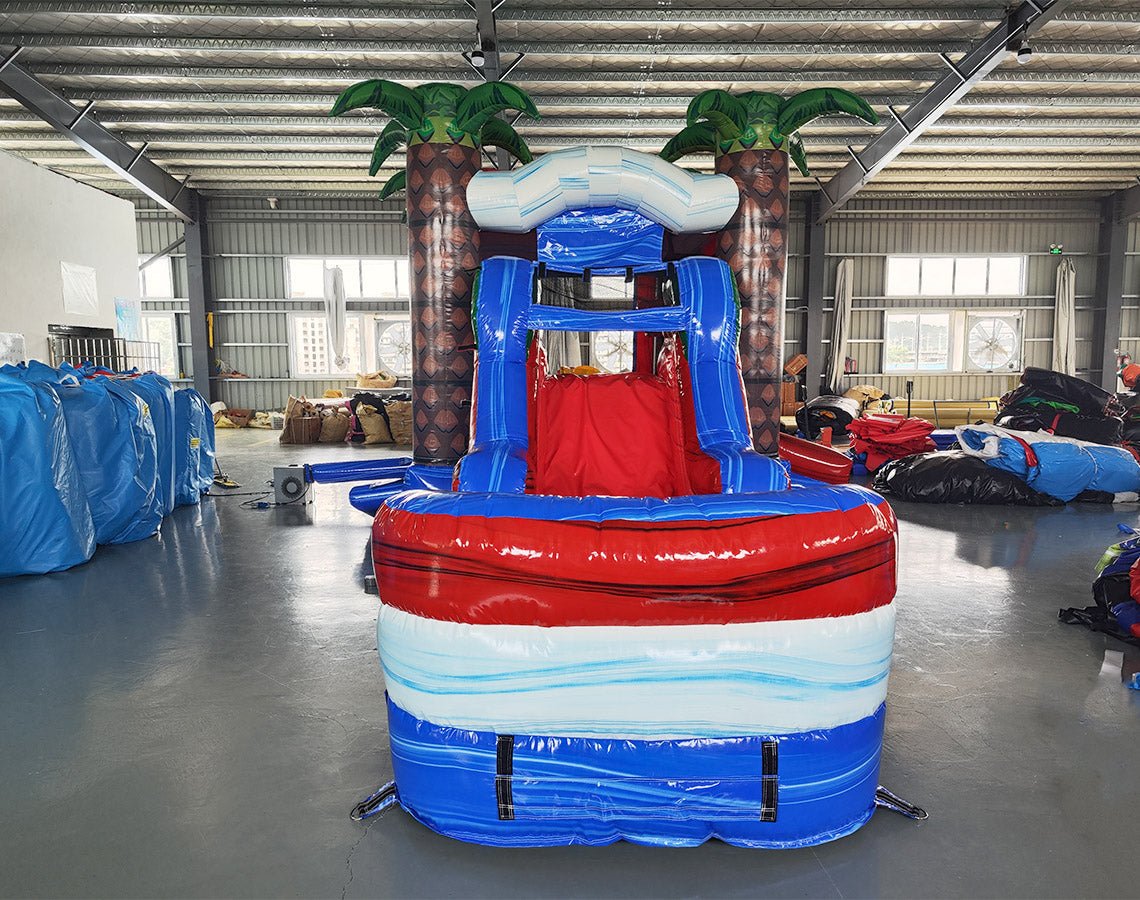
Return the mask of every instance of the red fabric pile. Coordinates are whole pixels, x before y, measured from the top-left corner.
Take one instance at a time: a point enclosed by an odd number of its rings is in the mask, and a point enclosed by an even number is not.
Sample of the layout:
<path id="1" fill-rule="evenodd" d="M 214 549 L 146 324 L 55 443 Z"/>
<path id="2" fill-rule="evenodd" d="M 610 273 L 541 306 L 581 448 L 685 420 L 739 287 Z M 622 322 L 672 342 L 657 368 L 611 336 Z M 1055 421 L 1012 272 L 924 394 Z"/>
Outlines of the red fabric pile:
<path id="1" fill-rule="evenodd" d="M 866 453 L 866 467 L 869 472 L 874 472 L 887 461 L 938 449 L 930 436 L 935 426 L 924 419 L 892 414 L 872 414 L 853 421 L 847 428 L 853 439 L 852 447 L 855 454 Z"/>

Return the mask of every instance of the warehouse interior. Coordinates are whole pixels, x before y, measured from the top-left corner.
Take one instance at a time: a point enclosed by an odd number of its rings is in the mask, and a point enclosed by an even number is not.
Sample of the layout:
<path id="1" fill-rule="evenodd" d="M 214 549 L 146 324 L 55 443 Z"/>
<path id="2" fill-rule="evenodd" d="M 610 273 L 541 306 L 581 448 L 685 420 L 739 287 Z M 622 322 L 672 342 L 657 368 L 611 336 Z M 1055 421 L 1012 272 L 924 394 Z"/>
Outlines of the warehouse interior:
<path id="1" fill-rule="evenodd" d="M 63 2 L 0 2 L 0 366 L 0 434 L 0 673 L 2 896 L 766 896 L 1115 897 L 1135 895 L 1130 828 L 1140 721 L 1140 625 L 1129 625 L 1128 541 L 1140 523 L 1140 460 L 1130 440 L 1140 325 L 1140 10 L 1131 0 L 717 2 L 482 0 L 370 3 Z M 423 437 L 424 345 L 413 197 L 379 195 L 385 182 L 415 170 L 416 134 L 369 171 L 378 134 L 397 118 L 376 107 L 329 115 L 342 91 L 371 78 L 402 85 L 510 83 L 534 102 L 494 110 L 529 149 L 519 161 L 485 138 L 475 178 L 533 167 L 583 146 L 628 148 L 643 162 L 697 121 L 700 92 L 797 94 L 829 86 L 854 93 L 873 109 L 874 123 L 833 106 L 801 127 L 811 174 L 792 166 L 778 231 L 773 335 L 781 448 L 806 439 L 853 484 L 890 539 L 895 630 L 876 780 L 921 818 L 881 809 L 865 824 L 785 843 L 672 840 L 627 826 L 616 844 L 589 836 L 545 843 L 460 836 L 422 808 L 395 762 L 406 736 L 389 737 L 405 680 L 376 620 L 402 582 L 384 571 L 394 505 L 362 504 L 338 466 L 433 467 L 446 492 L 463 493 L 489 401 L 457 403 L 463 447 L 453 459 Z M 193 466 L 202 485 L 129 538 L 92 541 L 85 561 L 20 569 L 18 557 L 63 547 L 36 517 L 35 471 L 62 497 L 68 489 L 54 457 L 28 461 L 27 404 L 77 430 L 66 402 L 49 415 L 29 373 L 35 359 L 62 373 L 56 388 L 120 393 L 123 372 L 154 372 L 167 391 L 198 396 Z M 541 347 L 584 382 L 638 371 L 644 271 L 627 264 L 545 281 L 533 308 L 563 305 L 575 327 L 546 324 Z M 878 412 L 921 422 L 919 449 L 957 454 L 992 476 L 998 439 L 1022 442 L 1020 481 L 962 500 L 957 473 L 907 494 L 874 468 L 878 443 L 811 416 L 812 403 L 870 385 Z M 1067 460 L 1043 475 L 1064 412 L 1116 429 L 1111 440 L 1071 434 L 1073 453 L 1104 444 L 1130 471 L 1109 485 L 1100 456 L 1069 494 L 1048 485 L 1079 475 Z M 726 178 L 727 143 L 669 163 L 676 179 Z M 1053 418 L 1040 445 L 1002 419 L 1016 391 Z M 399 806 L 360 820 L 353 806 L 394 779 Z M 812 603 L 826 605 L 847 590 L 823 554 Z M 646 702 L 665 711 L 700 689 L 679 674 Z M 516 728 L 515 804 L 526 810 L 524 735 L 561 734 Z M 450 350 L 489 360 L 465 389 L 493 368 L 479 317 L 473 338 Z M 488 710 L 512 693 L 469 660 Z M 672 525 L 655 518 L 638 564 L 647 568 Z M 480 223 L 484 287 L 493 246 L 509 229 Z M 746 358 L 742 410 L 762 458 Z M 285 466 L 304 473 L 300 498 L 281 495 Z M 666 231 L 660 271 L 686 270 Z M 1099 605 L 1098 629 L 1057 615 Z M 590 462 L 589 429 L 573 444 L 573 422 L 557 432 Z M 661 821 L 689 817 L 688 794 L 671 801 Z M 1047 398 L 1032 371 L 1077 393 Z M 388 439 L 374 445 L 356 400 L 366 409 Z M 617 821 L 599 786 L 590 815 Z M 432 181 L 434 212 L 459 188 Z M 150 394 L 116 399 L 149 418 Z M 730 627 L 660 624 L 649 614 L 620 627 Z M 664 729 L 664 741 L 727 735 Z M 491 749 L 495 790 L 503 779 L 501 742 Z M 794 784 L 780 798 L 786 822 L 798 803 Z M 322 415 L 350 430 L 322 439 Z M 684 306 L 677 282 L 654 296 Z M 1123 602 L 1103 601 L 1110 569 Z M 841 613 L 812 612 L 814 622 L 842 623 Z M 317 423 L 304 439 L 293 414 Z M 571 551 L 552 536 L 548 559 Z M 334 267 L 340 308 L 329 305 Z"/>

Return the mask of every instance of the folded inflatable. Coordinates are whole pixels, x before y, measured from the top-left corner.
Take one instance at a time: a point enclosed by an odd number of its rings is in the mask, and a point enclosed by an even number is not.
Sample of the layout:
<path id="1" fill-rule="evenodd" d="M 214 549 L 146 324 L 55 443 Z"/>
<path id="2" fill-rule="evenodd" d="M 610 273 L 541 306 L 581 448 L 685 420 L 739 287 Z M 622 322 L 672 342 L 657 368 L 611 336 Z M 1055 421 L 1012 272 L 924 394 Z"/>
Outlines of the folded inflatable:
<path id="1" fill-rule="evenodd" d="M 886 462 L 876 471 L 873 485 L 875 490 L 907 501 L 925 503 L 960 503 L 964 504 L 1042 506 L 1061 505 L 1060 501 L 1032 489 L 1017 475 L 988 465 L 985 460 L 965 454 L 960 449 L 915 455 Z"/>
<path id="2" fill-rule="evenodd" d="M 93 379 L 82 377 L 80 371 L 65 365 L 58 370 L 36 360 L 28 364 L 4 369 L 27 380 L 51 385 L 60 398 L 73 455 L 90 508 L 98 544 L 128 543 L 150 537 L 159 530 L 162 517 L 162 503 L 157 488 L 157 445 L 154 427 L 147 405 L 137 396 L 118 383 L 104 378 Z"/>
<path id="3" fill-rule="evenodd" d="M 963 452 L 983 460 L 990 466 L 1009 472 L 1024 480 L 1027 485 L 1037 491 L 1066 502 L 1086 491 L 1094 491 L 1116 494 L 1140 492 L 1140 467 L 1132 454 L 1122 448 L 1089 443 L 1039 432 L 1017 432 L 994 425 L 957 426 L 956 431 Z"/>
<path id="4" fill-rule="evenodd" d="M 89 560 L 95 549 L 95 531 L 82 482 L 74 459 L 59 398 L 51 386 L 0 373 L 0 549 L 0 577 L 61 571 Z"/>
<path id="5" fill-rule="evenodd" d="M 864 455 L 866 469 L 872 473 L 888 460 L 936 450 L 936 445 L 930 436 L 935 426 L 924 419 L 886 413 L 865 415 L 851 422 L 847 427 L 852 437 L 852 450 L 857 455 Z"/>
<path id="6" fill-rule="evenodd" d="M 175 498 L 177 505 L 194 505 L 200 502 L 201 496 L 208 492 L 212 483 L 214 470 L 215 440 L 213 418 L 205 399 L 193 388 L 174 391 L 174 416 L 175 442 L 174 446 Z"/>
<path id="7" fill-rule="evenodd" d="M 1090 607 L 1061 609 L 1058 614 L 1061 621 L 1068 624 L 1081 624 L 1092 630 L 1111 635 L 1122 641 L 1140 646 L 1140 537 L 1133 536 L 1108 547 L 1094 568 L 1093 596 L 1095 603 Z M 1136 530 L 1122 525 L 1121 529 L 1135 536 Z"/>

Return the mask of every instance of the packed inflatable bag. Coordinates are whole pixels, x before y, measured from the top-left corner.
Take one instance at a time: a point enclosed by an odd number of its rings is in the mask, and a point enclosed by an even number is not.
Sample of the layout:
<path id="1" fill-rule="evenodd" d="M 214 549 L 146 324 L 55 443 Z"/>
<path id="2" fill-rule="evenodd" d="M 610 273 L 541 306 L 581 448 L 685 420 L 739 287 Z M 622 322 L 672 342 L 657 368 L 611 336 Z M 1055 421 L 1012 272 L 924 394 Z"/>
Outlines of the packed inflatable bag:
<path id="1" fill-rule="evenodd" d="M 995 419 L 995 424 L 1008 429 L 1020 431 L 1045 431 L 1056 435 L 1104 445 L 1119 445 L 1123 438 L 1123 421 L 1117 416 L 1091 416 L 1054 408 L 1039 408 L 1028 405 L 1017 405 L 1003 409 Z"/>
<path id="2" fill-rule="evenodd" d="M 1109 546 L 1094 568 L 1095 577 L 1092 587 L 1094 606 L 1059 610 L 1059 619 L 1066 624 L 1081 624 L 1094 631 L 1111 635 L 1123 641 L 1140 646 L 1140 538 L 1135 536 Z M 1119 526 L 1135 535 L 1135 529 Z"/>
<path id="3" fill-rule="evenodd" d="M 95 551 L 95 531 L 83 486 L 73 457 L 65 419 L 58 396 L 50 385 L 27 381 L 0 372 L 0 549 L 0 577 L 60 571 L 87 561 Z"/>
<path id="4" fill-rule="evenodd" d="M 201 496 L 209 491 L 213 478 L 214 439 L 213 426 L 213 417 L 205 400 L 196 390 L 188 388 L 174 392 L 174 419 L 175 435 L 174 454 L 175 476 L 175 501 L 178 506 L 199 504 Z"/>
<path id="5" fill-rule="evenodd" d="M 59 369 L 34 361 L 15 370 L 24 380 L 51 385 L 60 399 L 75 463 L 89 505 L 97 544 L 126 543 L 150 537 L 158 531 L 162 516 L 161 501 L 157 493 L 157 448 L 154 427 L 146 404 L 127 389 L 108 379 L 86 379 L 68 365 Z"/>
<path id="6" fill-rule="evenodd" d="M 96 374 L 104 379 L 121 385 L 146 403 L 154 426 L 157 444 L 158 470 L 158 489 L 163 515 L 169 515 L 175 507 L 175 434 L 174 391 L 169 379 L 152 372 L 141 374 L 114 375 L 103 370 L 95 370 Z"/>
<path id="7" fill-rule="evenodd" d="M 846 443 L 848 439 L 848 428 L 852 421 L 860 417 L 860 403 L 856 399 L 832 395 L 823 395 L 810 400 L 796 412 L 796 418 L 800 431 L 810 440 L 816 440 L 824 427 L 832 428 L 832 441 L 838 443 Z"/>
<path id="8" fill-rule="evenodd" d="M 1122 409 L 1115 395 L 1091 383 L 1078 378 L 1053 371 L 1034 367 L 1027 367 L 1021 378 L 1021 387 L 1003 397 L 1001 403 L 1002 407 L 1019 404 L 1031 397 L 1047 402 L 1074 407 L 1071 411 L 1090 416 L 1118 415 Z"/>
<path id="9" fill-rule="evenodd" d="M 876 473 L 873 485 L 876 491 L 909 501 L 927 503 L 955 503 L 991 505 L 1060 506 L 1061 501 L 1032 489 L 1023 479 L 1010 472 L 990 466 L 984 460 L 960 451 L 938 451 L 886 462 Z"/>
<path id="10" fill-rule="evenodd" d="M 1098 444 L 1113 445 L 1121 443 L 1123 423 L 1120 416 L 1124 409 L 1115 395 L 1081 379 L 1053 371 L 1029 367 L 1023 375 L 1020 386 L 1002 397 L 995 424 L 1012 430 L 1032 432 L 1040 431 Z"/>
<path id="11" fill-rule="evenodd" d="M 959 426 L 956 430 L 963 452 L 978 457 L 993 467 L 1007 471 L 1023 479 L 1031 488 L 1066 502 L 1087 491 L 1094 491 L 1122 495 L 1121 499 L 1137 499 L 1131 495 L 1140 492 L 1140 467 L 1133 455 L 1123 448 L 1089 443 L 1039 432 L 1018 432 L 991 425 Z"/>

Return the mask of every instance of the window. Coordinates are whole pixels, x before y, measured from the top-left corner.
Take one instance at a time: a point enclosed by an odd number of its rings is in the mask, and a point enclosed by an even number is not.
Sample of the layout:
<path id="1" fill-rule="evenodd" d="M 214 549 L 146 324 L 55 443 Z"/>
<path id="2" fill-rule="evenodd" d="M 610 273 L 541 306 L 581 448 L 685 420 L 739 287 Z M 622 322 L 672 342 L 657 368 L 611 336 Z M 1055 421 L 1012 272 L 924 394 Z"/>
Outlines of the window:
<path id="1" fill-rule="evenodd" d="M 300 299 L 322 299 L 324 295 L 324 268 L 339 267 L 343 273 L 346 299 L 392 299 L 410 296 L 410 280 L 407 257 L 366 258 L 350 257 L 290 257 L 287 261 L 288 287 L 289 297 Z"/>
<path id="2" fill-rule="evenodd" d="M 887 256 L 885 294 L 889 296 L 1016 296 L 1024 293 L 1025 256 Z"/>
<path id="3" fill-rule="evenodd" d="M 605 331 L 590 333 L 590 363 L 606 373 L 628 372 L 632 369 L 633 359 L 634 333 L 630 331 Z M 607 303 L 627 309 L 633 296 L 634 285 L 621 276 L 594 276 L 590 278 L 591 297 L 604 307 Z"/>
<path id="4" fill-rule="evenodd" d="M 164 256 L 155 260 L 139 270 L 139 289 L 141 298 L 156 299 L 174 298 L 172 266 L 170 256 Z M 140 266 L 149 259 L 149 255 L 138 256 L 138 262 Z"/>
<path id="5" fill-rule="evenodd" d="M 951 369 L 951 316 L 948 312 L 925 313 L 887 314 L 885 331 L 884 372 L 945 372 Z"/>
<path id="6" fill-rule="evenodd" d="M 142 340 L 159 344 L 159 373 L 169 378 L 180 378 L 180 372 L 177 341 L 177 331 L 174 312 L 141 315 Z"/>
<path id="7" fill-rule="evenodd" d="M 364 371 L 362 348 L 363 317 L 358 314 L 348 314 L 346 321 L 345 348 L 346 365 L 342 368 L 337 367 L 330 351 L 326 317 L 322 314 L 293 314 L 290 318 L 290 338 L 291 374 L 294 378 L 333 375 L 348 375 Z"/>
<path id="8" fill-rule="evenodd" d="M 910 373 L 921 374 L 963 372 L 1019 371 L 1021 367 L 1022 321 L 1020 312 L 1006 311 L 971 311 L 958 309 L 951 310 L 889 312 L 885 314 L 884 333 L 883 372 L 887 374 Z"/>

